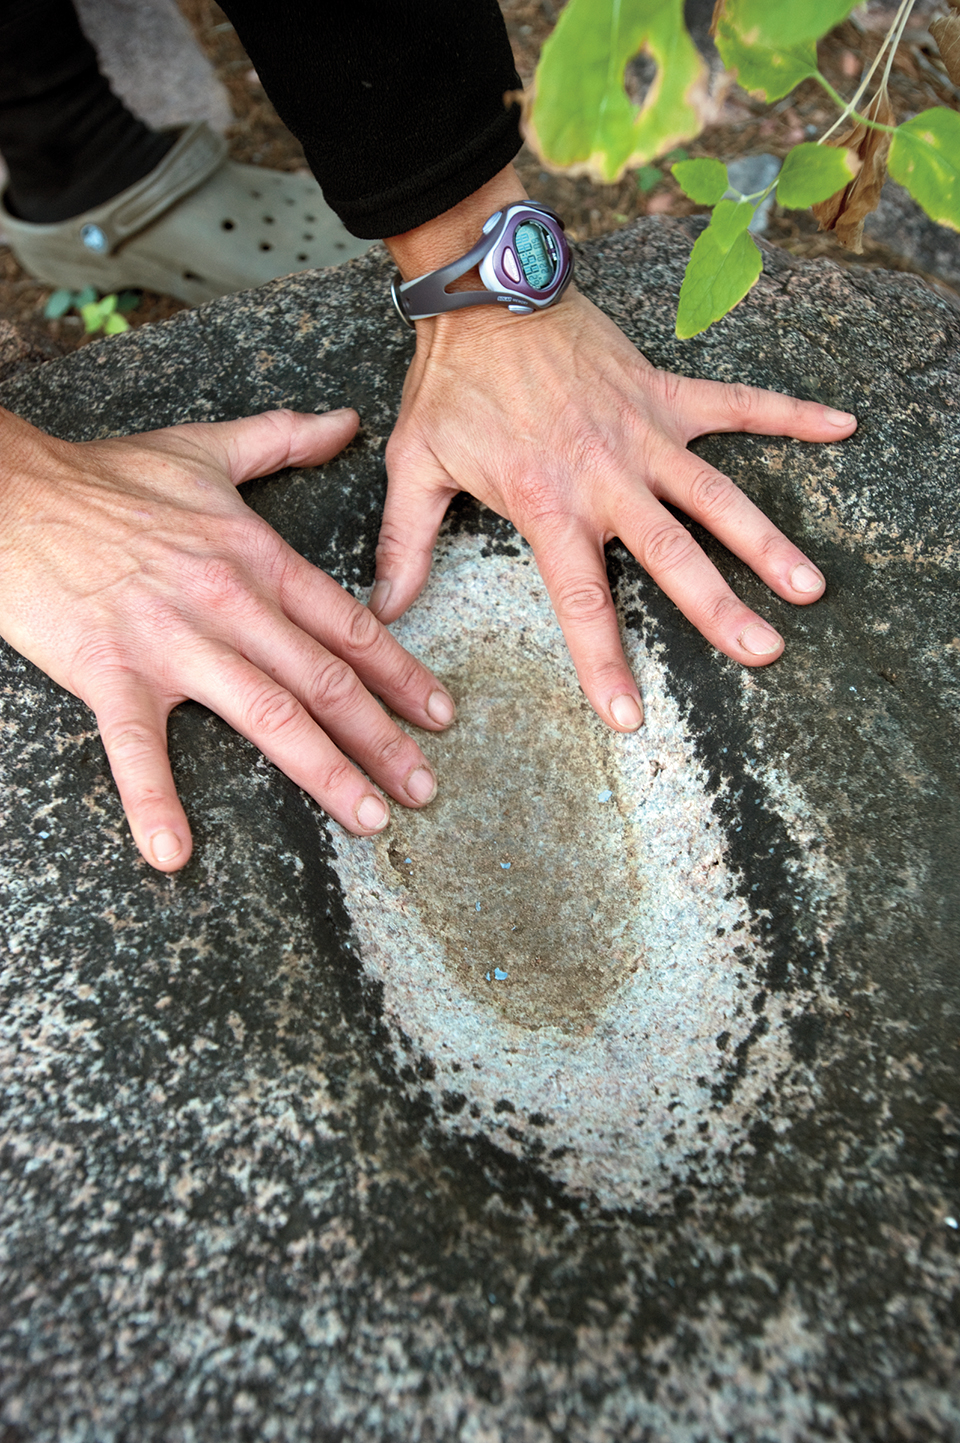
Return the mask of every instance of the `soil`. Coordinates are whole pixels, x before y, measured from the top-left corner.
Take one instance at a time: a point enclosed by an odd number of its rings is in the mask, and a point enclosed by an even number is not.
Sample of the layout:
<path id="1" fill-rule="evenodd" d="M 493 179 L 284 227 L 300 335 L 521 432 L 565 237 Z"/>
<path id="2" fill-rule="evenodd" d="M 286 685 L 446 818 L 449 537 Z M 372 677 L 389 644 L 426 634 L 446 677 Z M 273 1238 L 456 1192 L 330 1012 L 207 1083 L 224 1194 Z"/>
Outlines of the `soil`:
<path id="1" fill-rule="evenodd" d="M 301 147 L 276 115 L 236 34 L 215 0 L 179 0 L 180 7 L 229 93 L 236 119 L 227 132 L 231 155 L 237 160 L 282 170 L 304 170 L 306 163 Z M 713 70 L 718 120 L 684 148 L 689 155 L 726 159 L 762 152 L 783 156 L 797 142 L 823 133 L 837 113 L 823 90 L 811 80 L 772 107 L 752 98 L 736 85 L 729 85 Z M 666 171 L 659 180 L 647 174 L 645 191 L 632 171 L 615 185 L 596 185 L 587 179 L 551 175 L 525 146 L 516 164 L 530 195 L 553 206 L 564 218 L 574 240 L 600 236 L 643 214 L 687 215 L 703 209 L 686 198 Z M 937 0 L 919 0 L 893 67 L 889 91 L 899 120 L 938 103 L 960 110 L 960 90 L 949 82 L 926 26 Z M 7 247 L 0 245 L 0 318 L 14 323 L 43 355 L 60 354 L 86 343 L 80 318 L 73 316 L 46 322 L 42 313 L 51 290 L 27 277 Z M 864 59 L 873 59 L 894 10 L 882 0 L 870 0 L 819 44 L 820 67 L 831 84 L 844 95 L 853 92 Z M 819 234 L 811 214 L 772 209 L 767 238 L 801 256 L 826 256 L 842 264 L 917 271 L 909 261 L 866 239 L 862 257 L 846 252 L 830 234 Z M 523 83 L 531 82 L 541 47 L 562 8 L 562 0 L 500 0 Z M 127 316 L 133 326 L 163 320 L 185 306 L 172 298 L 144 292 L 139 306 Z M 712 0 L 687 0 L 687 20 L 696 39 L 709 49 L 708 30 Z M 632 79 L 642 89 L 642 65 Z"/>

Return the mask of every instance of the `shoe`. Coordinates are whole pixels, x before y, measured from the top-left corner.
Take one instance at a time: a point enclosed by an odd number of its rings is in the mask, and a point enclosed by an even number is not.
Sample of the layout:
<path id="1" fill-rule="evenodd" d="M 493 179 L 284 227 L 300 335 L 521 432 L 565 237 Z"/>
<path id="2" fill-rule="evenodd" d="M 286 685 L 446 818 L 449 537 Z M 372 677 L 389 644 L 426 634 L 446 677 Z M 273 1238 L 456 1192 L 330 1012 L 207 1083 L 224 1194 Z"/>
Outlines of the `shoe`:
<path id="1" fill-rule="evenodd" d="M 226 142 L 203 122 L 189 126 L 154 171 L 110 201 L 66 221 L 50 225 L 33 224 L 10 215 L 0 198 L 0 225 L 17 260 L 30 275 L 47 284 L 76 291 L 91 285 L 104 295 L 125 288 L 145 288 L 195 304 L 305 269 L 333 265 L 365 253 L 372 243 L 351 236 L 325 202 L 314 179 L 228 161 Z"/>

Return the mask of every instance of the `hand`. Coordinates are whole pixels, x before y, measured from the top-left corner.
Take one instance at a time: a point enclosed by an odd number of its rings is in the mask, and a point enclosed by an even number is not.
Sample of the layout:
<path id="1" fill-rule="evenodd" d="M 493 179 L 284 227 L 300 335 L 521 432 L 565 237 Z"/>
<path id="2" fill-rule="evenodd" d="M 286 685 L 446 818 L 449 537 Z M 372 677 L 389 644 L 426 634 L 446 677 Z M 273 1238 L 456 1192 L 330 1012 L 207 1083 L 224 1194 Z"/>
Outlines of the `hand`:
<path id="1" fill-rule="evenodd" d="M 684 379 L 655 369 L 596 307 L 572 289 L 558 306 L 525 318 L 487 306 L 417 322 L 417 350 L 406 381 L 400 415 L 387 449 L 388 486 L 371 607 L 386 622 L 398 617 L 424 586 L 439 525 L 452 496 L 463 489 L 512 522 L 531 545 L 569 647 L 584 692 L 600 716 L 616 730 L 632 731 L 642 723 L 642 701 L 624 656 L 605 568 L 604 545 L 618 536 L 700 631 L 719 649 L 744 665 L 765 665 L 782 653 L 784 641 L 764 620 L 739 600 L 687 531 L 661 504 L 669 501 L 709 529 L 783 598 L 802 605 L 818 599 L 826 583 L 818 570 L 729 479 L 686 449 L 690 440 L 704 433 L 735 430 L 832 442 L 853 431 L 855 418 L 820 405 L 742 386 Z M 469 217 L 454 212 L 388 243 L 406 277 L 424 272 L 468 248 L 493 209 L 523 196 L 506 172 L 467 202 Z"/>
<path id="2" fill-rule="evenodd" d="M 183 866 L 192 852 L 189 826 L 175 790 L 166 748 L 166 722 L 172 707 L 192 697 L 227 720 L 350 831 L 367 835 L 385 828 L 390 814 L 383 798 L 343 753 L 351 755 L 392 797 L 418 807 L 434 796 L 436 780 L 421 750 L 385 713 L 366 687 L 419 727 L 437 731 L 454 719 L 453 701 L 434 677 L 399 646 L 369 611 L 296 553 L 239 498 L 237 484 L 288 465 L 316 465 L 337 453 L 357 430 L 355 411 L 318 416 L 276 411 L 232 422 L 181 426 L 127 438 L 80 444 L 61 442 L 0 410 L 0 531 L 6 559 L 0 579 L 0 635 L 93 709 L 135 841 L 147 861 L 167 873 Z"/>

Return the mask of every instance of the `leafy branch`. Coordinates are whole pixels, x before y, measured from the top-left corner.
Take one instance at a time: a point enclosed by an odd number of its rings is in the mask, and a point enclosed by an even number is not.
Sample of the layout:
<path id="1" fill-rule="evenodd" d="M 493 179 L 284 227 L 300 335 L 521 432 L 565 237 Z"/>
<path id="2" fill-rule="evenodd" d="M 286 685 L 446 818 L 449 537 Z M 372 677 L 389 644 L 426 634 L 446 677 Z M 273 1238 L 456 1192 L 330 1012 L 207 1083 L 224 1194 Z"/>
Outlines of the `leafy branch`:
<path id="1" fill-rule="evenodd" d="M 679 160 L 671 168 L 686 195 L 712 209 L 710 221 L 693 248 L 680 295 L 676 334 L 690 338 L 723 316 L 747 294 L 762 271 L 762 256 L 748 229 L 757 209 L 774 190 L 779 203 L 791 209 L 812 207 L 822 229 L 833 229 L 842 243 L 859 252 L 865 216 L 876 208 L 888 170 L 934 220 L 960 231 L 960 113 L 936 106 L 897 126 L 886 86 L 915 0 L 902 0 L 876 56 L 850 100 L 845 100 L 819 70 L 815 43 L 853 10 L 852 0 L 793 0 L 790 5 L 761 0 L 717 0 L 713 31 L 722 62 L 744 88 L 772 104 L 809 78 L 820 84 L 841 113 L 817 142 L 803 142 L 789 152 L 776 179 L 763 190 L 747 196 L 731 187 L 725 164 L 713 159 Z M 697 136 L 709 117 L 704 65 L 683 23 L 682 0 L 570 0 L 542 53 L 533 88 L 523 96 L 526 136 L 549 168 L 608 182 L 619 179 L 628 168 L 640 167 L 640 187 L 660 174 L 652 161 Z M 949 77 L 960 86 L 960 0 L 949 0 L 953 13 L 930 23 Z M 657 77 L 639 108 L 631 103 L 623 83 L 627 64 L 642 50 L 657 63 Z M 883 69 L 868 105 L 862 105 L 882 65 Z"/>

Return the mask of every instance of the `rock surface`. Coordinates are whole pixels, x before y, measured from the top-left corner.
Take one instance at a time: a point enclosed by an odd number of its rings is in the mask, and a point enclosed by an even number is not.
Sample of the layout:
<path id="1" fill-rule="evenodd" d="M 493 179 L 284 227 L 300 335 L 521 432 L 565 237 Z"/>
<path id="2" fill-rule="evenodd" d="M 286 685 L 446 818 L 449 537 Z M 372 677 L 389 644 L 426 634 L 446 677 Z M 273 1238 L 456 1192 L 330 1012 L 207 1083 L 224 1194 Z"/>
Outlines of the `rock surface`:
<path id="1" fill-rule="evenodd" d="M 726 321 L 690 343 L 674 339 L 671 316 L 695 223 L 644 223 L 581 252 L 580 282 L 656 362 L 685 373 L 766 385 L 858 412 L 857 436 L 832 448 L 734 435 L 699 442 L 822 565 L 831 585 L 819 605 L 794 612 L 706 537 L 724 572 L 787 636 L 777 666 L 748 674 L 714 653 L 616 545 L 609 564 L 649 717 L 636 739 L 604 734 L 580 699 L 528 551 L 508 526 L 461 499 L 454 507 L 427 593 L 396 631 L 456 685 L 462 721 L 434 751 L 444 766 L 439 802 L 375 843 L 352 841 L 218 719 L 189 704 L 171 719 L 174 769 L 197 835 L 194 861 L 179 877 L 157 877 L 135 855 L 89 713 L 6 648 L 1 655 L 4 784 L 0 1324 L 4 1443 L 224 1440 L 664 1443 L 960 1438 L 957 1376 L 960 1188 L 958 742 L 960 707 L 960 311 L 911 277 L 800 262 L 770 250 L 759 287 Z M 390 266 L 376 253 L 341 270 L 294 277 L 54 361 L 5 385 L 2 402 L 58 434 L 79 439 L 278 406 L 359 408 L 364 435 L 330 466 L 250 484 L 247 499 L 295 545 L 353 589 L 369 584 L 384 480 L 383 456 L 411 343 L 381 303 Z"/>
<path id="2" fill-rule="evenodd" d="M 863 229 L 866 239 L 883 245 L 894 255 L 903 257 L 919 270 L 950 285 L 954 291 L 960 291 L 960 234 L 931 220 L 904 188 L 889 179 L 883 189 L 877 210 L 868 216 Z"/>

